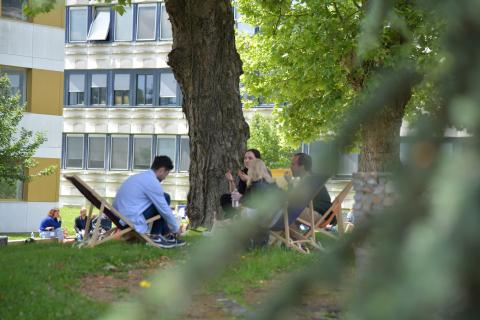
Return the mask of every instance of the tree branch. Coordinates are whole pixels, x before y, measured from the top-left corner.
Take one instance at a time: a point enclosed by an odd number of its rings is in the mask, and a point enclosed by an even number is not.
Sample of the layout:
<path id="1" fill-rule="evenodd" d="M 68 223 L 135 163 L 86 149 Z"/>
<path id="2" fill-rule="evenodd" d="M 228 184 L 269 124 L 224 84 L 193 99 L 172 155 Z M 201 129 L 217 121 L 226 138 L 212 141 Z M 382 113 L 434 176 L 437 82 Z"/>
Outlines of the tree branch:
<path id="1" fill-rule="evenodd" d="M 333 1 L 333 5 L 336 13 L 342 23 L 344 23 L 345 22 L 343 16 L 341 14 L 335 1 Z"/>

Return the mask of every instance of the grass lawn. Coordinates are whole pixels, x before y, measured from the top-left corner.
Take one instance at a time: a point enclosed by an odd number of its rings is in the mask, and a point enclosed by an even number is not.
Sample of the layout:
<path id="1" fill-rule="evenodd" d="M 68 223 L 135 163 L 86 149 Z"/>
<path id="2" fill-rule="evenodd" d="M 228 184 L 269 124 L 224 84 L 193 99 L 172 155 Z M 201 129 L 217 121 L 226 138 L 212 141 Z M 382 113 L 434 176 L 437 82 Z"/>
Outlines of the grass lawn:
<path id="1" fill-rule="evenodd" d="M 0 248 L 0 319 L 95 319 L 107 309 L 110 302 L 100 302 L 89 297 L 79 289 L 87 275 L 112 276 L 127 279 L 130 275 L 130 271 L 147 267 L 164 256 L 168 257 L 171 265 L 181 261 L 188 263 L 188 253 L 195 248 L 196 244 L 202 237 L 192 232 L 187 236 L 188 246 L 169 250 L 163 250 L 139 244 L 130 244 L 120 241 L 115 241 L 93 248 L 79 249 L 70 245 L 52 244 L 33 244 Z M 305 263 L 312 258 L 278 248 L 270 248 L 251 252 L 242 256 L 239 262 L 234 264 L 227 269 L 205 288 L 206 294 L 221 294 L 241 302 L 245 291 L 262 286 L 264 282 L 286 273 Z M 78 208 L 62 208 L 61 213 L 64 224 L 69 231 L 73 231 L 73 219 L 78 213 Z M 118 288 L 118 295 L 113 301 L 124 299 L 131 288 Z M 134 283 L 130 286 L 138 288 L 138 283 Z M 97 283 L 90 283 L 92 289 Z"/>

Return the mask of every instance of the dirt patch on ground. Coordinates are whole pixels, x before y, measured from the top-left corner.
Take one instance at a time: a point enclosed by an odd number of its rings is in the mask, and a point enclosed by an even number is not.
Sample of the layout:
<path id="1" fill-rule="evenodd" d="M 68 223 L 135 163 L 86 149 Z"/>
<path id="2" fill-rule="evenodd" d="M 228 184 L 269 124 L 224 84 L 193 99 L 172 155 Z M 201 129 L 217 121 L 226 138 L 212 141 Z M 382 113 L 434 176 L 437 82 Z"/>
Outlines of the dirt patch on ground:
<path id="1" fill-rule="evenodd" d="M 182 318 L 190 320 L 203 319 L 230 319 L 243 318 L 254 313 L 256 308 L 273 292 L 277 290 L 282 284 L 286 275 L 281 275 L 274 280 L 268 281 L 262 281 L 255 287 L 247 289 L 240 303 L 222 293 L 198 293 L 193 296 L 191 305 L 185 312 Z M 153 272 L 170 264 L 168 257 L 161 257 L 160 259 L 152 260 L 147 263 L 127 271 L 117 271 L 114 266 L 104 266 L 112 275 L 94 275 L 85 277 L 83 284 L 80 289 L 82 293 L 93 300 L 109 303 L 125 299 L 135 295 L 141 288 L 141 282 L 150 276 Z M 292 308 L 283 318 L 299 320 L 314 319 L 320 320 L 335 319 L 339 318 L 340 309 L 338 303 L 338 294 L 320 288 L 316 288 L 303 295 L 296 307 Z"/>
<path id="2" fill-rule="evenodd" d="M 136 267 L 127 271 L 120 271 L 117 267 L 108 264 L 104 266 L 104 271 L 107 271 L 112 274 L 107 275 L 97 274 L 84 277 L 80 290 L 81 293 L 93 300 L 108 303 L 114 302 L 120 300 L 125 299 L 127 295 L 133 295 L 141 289 L 141 282 L 143 281 L 159 268 L 166 267 L 170 262 L 169 257 L 163 256 L 157 259 L 147 261 Z"/>

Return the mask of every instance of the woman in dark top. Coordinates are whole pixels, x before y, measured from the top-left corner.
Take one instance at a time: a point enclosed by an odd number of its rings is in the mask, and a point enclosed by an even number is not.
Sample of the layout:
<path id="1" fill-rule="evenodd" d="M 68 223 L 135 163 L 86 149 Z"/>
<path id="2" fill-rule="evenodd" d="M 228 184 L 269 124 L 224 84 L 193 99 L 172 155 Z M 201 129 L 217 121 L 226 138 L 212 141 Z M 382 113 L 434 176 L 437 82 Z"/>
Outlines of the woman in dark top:
<path id="1" fill-rule="evenodd" d="M 242 206 L 254 209 L 258 206 L 255 202 L 255 197 L 262 193 L 272 189 L 272 187 L 277 187 L 273 180 L 268 169 L 263 161 L 259 159 L 253 159 L 250 163 L 247 182 L 247 186 L 245 191 L 243 195 L 239 194 L 238 196 Z M 236 195 L 233 194 L 232 197 L 236 199 Z"/>
<path id="2" fill-rule="evenodd" d="M 229 218 L 236 214 L 236 210 L 232 206 L 232 200 L 231 193 L 236 191 L 243 195 L 246 191 L 247 187 L 248 173 L 248 169 L 251 161 L 255 159 L 260 159 L 262 154 L 256 149 L 250 149 L 245 152 L 244 159 L 244 168 L 238 171 L 236 180 L 235 180 L 230 170 L 224 175 L 229 183 L 230 193 L 223 194 L 220 199 L 221 206 L 224 212 L 224 218 Z"/>

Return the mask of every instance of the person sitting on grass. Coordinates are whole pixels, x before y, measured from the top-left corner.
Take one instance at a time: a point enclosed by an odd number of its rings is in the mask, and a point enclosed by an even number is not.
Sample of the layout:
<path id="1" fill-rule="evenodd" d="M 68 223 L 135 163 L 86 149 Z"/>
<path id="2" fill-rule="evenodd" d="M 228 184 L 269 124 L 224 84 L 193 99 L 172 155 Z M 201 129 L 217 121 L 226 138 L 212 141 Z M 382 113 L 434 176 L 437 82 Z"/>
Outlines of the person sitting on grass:
<path id="1" fill-rule="evenodd" d="M 42 221 L 39 228 L 40 238 L 57 238 L 62 243 L 65 237 L 64 231 L 61 227 L 62 220 L 61 222 L 60 212 L 58 208 L 54 208 L 49 211 L 48 216 L 44 219 Z"/>
<path id="2" fill-rule="evenodd" d="M 85 233 L 87 222 L 87 209 L 83 206 L 80 210 L 80 214 L 79 216 L 75 218 L 74 224 L 74 228 L 76 233 L 76 240 L 79 241 L 83 240 Z M 89 227 L 90 233 L 92 230 L 92 224 L 93 218 L 92 220 Z"/>
<path id="3" fill-rule="evenodd" d="M 149 227 L 146 220 L 160 214 L 161 218 L 153 222 L 149 237 L 161 248 L 172 248 L 178 246 L 184 245 L 185 241 L 176 238 L 183 233 L 183 228 L 177 220 L 172 211 L 168 203 L 164 192 L 161 183 L 168 175 L 173 168 L 172 160 L 167 156 L 156 156 L 151 166 L 150 170 L 128 177 L 119 188 L 112 206 L 121 213 L 133 223 L 134 227 L 137 232 L 147 234 Z"/>

